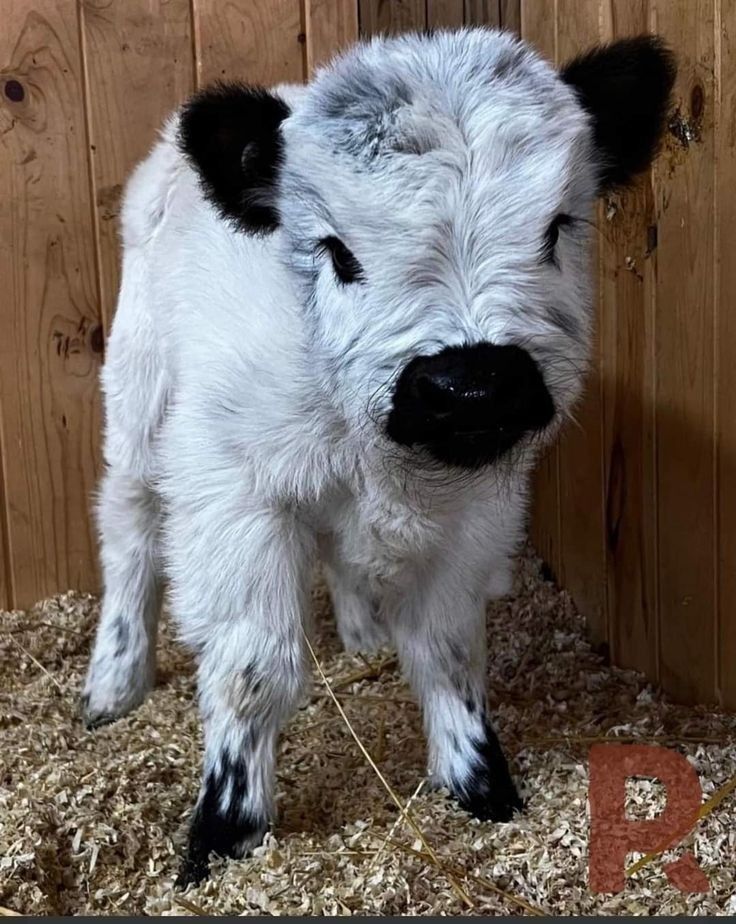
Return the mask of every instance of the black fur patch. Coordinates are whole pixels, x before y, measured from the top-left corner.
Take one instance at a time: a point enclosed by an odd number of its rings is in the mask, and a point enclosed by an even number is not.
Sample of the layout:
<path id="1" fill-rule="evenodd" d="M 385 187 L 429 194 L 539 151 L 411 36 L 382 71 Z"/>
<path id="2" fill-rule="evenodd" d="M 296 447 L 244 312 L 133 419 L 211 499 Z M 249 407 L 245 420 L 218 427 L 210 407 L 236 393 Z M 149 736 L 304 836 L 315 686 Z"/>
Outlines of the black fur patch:
<path id="1" fill-rule="evenodd" d="M 488 720 L 484 718 L 484 739 L 476 742 L 477 756 L 468 779 L 463 783 L 453 784 L 452 789 L 461 807 L 477 818 L 497 822 L 505 822 L 510 820 L 515 812 L 522 809 L 523 805 L 509 772 L 508 765 L 496 735 Z"/>
<path id="2" fill-rule="evenodd" d="M 226 218 L 234 222 L 240 230 L 253 233 L 273 231 L 278 225 L 279 217 L 274 201 L 275 190 L 282 153 L 281 123 L 289 114 L 289 106 L 262 88 L 239 84 L 218 83 L 199 92 L 186 103 L 182 111 L 179 132 L 179 146 L 198 171 L 205 194 Z"/>
<path id="3" fill-rule="evenodd" d="M 676 72 L 674 55 L 658 37 L 647 35 L 619 40 L 609 45 L 595 48 L 573 60 L 562 69 L 561 75 L 564 81 L 574 87 L 583 106 L 593 117 L 595 143 L 600 153 L 599 192 L 628 183 L 634 176 L 647 168 L 655 156 L 664 128 Z"/>
<path id="4" fill-rule="evenodd" d="M 233 759 L 223 753 L 219 772 L 211 771 L 207 774 L 203 794 L 195 811 L 190 830 L 188 848 L 177 879 L 177 886 L 184 888 L 188 885 L 200 882 L 209 875 L 209 857 L 211 853 L 226 857 L 240 857 L 242 841 L 253 839 L 254 835 L 264 836 L 268 822 L 243 810 L 243 803 L 247 793 L 247 766 L 242 756 Z M 222 810 L 222 796 L 229 787 L 230 792 L 227 810 Z"/>

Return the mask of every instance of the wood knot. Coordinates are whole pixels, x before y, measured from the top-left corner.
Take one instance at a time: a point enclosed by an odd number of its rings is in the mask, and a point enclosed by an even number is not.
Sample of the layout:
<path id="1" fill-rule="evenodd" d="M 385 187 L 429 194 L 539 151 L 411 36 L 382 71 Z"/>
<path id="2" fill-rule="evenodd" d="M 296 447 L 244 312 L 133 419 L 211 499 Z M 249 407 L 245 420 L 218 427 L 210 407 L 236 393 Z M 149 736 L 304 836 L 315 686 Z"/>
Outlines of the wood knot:
<path id="1" fill-rule="evenodd" d="M 705 102 L 704 91 L 700 84 L 696 84 L 693 88 L 691 94 L 690 107 L 692 119 L 696 122 L 699 122 L 702 116 Z"/>
<path id="2" fill-rule="evenodd" d="M 4 89 L 5 96 L 11 101 L 17 103 L 22 102 L 25 97 L 25 90 L 22 84 L 17 79 L 10 79 L 5 82 Z"/>
<path id="3" fill-rule="evenodd" d="M 102 326 L 98 324 L 91 330 L 89 343 L 92 351 L 97 354 L 102 354 L 104 351 L 104 335 Z"/>

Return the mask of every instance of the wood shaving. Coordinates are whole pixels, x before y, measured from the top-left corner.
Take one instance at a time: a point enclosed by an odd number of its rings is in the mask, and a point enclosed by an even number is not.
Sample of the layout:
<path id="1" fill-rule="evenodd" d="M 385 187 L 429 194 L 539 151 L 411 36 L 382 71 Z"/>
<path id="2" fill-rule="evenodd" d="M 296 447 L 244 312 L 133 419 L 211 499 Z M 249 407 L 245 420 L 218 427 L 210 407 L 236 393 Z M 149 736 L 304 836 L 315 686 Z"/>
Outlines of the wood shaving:
<path id="1" fill-rule="evenodd" d="M 636 673 L 606 666 L 585 640 L 584 625 L 567 594 L 540 577 L 540 562 L 530 551 L 520 563 L 515 596 L 489 607 L 490 702 L 499 734 L 526 799 L 526 812 L 505 826 L 477 822 L 458 809 L 443 793 L 417 787 L 425 772 L 425 747 L 420 718 L 389 651 L 366 660 L 341 652 L 329 618 L 329 601 L 321 584 L 314 590 L 315 650 L 353 728 L 416 823 L 443 867 L 472 899 L 475 911 L 469 912 L 408 825 L 399 823 L 396 805 L 366 761 L 315 673 L 313 690 L 281 738 L 278 777 L 279 821 L 252 858 L 241 861 L 215 861 L 210 880 L 182 894 L 172 888 L 197 787 L 201 758 L 201 731 L 196 709 L 193 664 L 164 619 L 158 687 L 139 711 L 113 725 L 90 733 L 79 722 L 78 701 L 99 608 L 95 597 L 72 592 L 44 601 L 27 612 L 0 613 L 0 911 L 4 914 L 116 915 L 325 914 L 505 914 L 541 911 L 558 915 L 736 914 L 736 794 L 729 789 L 681 845 L 639 868 L 619 895 L 592 895 L 588 889 L 587 749 L 602 739 L 661 743 L 685 753 L 696 769 L 707 801 L 736 776 L 736 717 L 671 704 Z M 683 895 L 668 882 L 661 868 L 685 848 L 692 849 L 712 886 L 707 894 Z M 626 790 L 631 817 L 652 817 L 663 803 L 662 787 L 655 781 L 638 780 Z"/>

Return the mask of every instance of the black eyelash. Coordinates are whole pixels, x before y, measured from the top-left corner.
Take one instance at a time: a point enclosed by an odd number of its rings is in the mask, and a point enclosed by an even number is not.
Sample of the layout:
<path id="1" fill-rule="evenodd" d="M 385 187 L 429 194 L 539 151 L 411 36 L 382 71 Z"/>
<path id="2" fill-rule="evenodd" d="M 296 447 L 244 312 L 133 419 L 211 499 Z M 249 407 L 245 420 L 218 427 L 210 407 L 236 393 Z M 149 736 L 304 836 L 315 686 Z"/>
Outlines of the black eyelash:
<path id="1" fill-rule="evenodd" d="M 576 219 L 569 215 L 565 214 L 558 214 L 551 223 L 547 230 L 544 241 L 542 255 L 544 262 L 552 263 L 556 265 L 555 254 L 555 250 L 559 235 L 559 231 L 561 227 L 569 226 L 574 224 Z"/>
<path id="2" fill-rule="evenodd" d="M 321 248 L 330 253 L 335 274 L 342 283 L 347 284 L 362 280 L 364 277 L 361 265 L 349 249 L 337 238 L 333 236 L 328 236 L 319 242 Z"/>

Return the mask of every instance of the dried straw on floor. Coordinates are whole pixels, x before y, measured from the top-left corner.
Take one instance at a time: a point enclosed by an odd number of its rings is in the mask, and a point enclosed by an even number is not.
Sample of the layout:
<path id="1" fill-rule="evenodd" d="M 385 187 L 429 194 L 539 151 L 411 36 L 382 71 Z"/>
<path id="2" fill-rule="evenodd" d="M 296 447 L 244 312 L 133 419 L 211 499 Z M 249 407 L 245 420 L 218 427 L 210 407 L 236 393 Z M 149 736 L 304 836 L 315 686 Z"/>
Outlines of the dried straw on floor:
<path id="1" fill-rule="evenodd" d="M 499 733 L 527 799 L 526 813 L 511 824 L 493 826 L 472 821 L 441 794 L 421 786 L 425 760 L 420 718 L 390 653 L 364 660 L 341 653 L 325 616 L 328 605 L 323 589 L 314 592 L 319 628 L 314 645 L 325 676 L 349 723 L 422 836 L 407 821 L 358 746 L 316 670 L 310 698 L 284 732 L 279 763 L 279 822 L 255 857 L 241 862 L 216 862 L 211 881 L 182 895 L 171 890 L 199 772 L 201 737 L 195 706 L 192 665 L 164 631 L 159 686 L 137 714 L 94 733 L 84 731 L 77 719 L 77 701 L 98 606 L 94 598 L 72 593 L 44 602 L 27 613 L 1 614 L 0 654 L 0 911 L 43 914 L 470 913 L 736 914 L 736 835 L 733 824 L 736 794 L 728 791 L 688 840 L 712 884 L 709 894 L 683 896 L 668 883 L 656 858 L 636 872 L 620 896 L 591 896 L 587 888 L 587 747 L 602 737 L 665 743 L 689 754 L 709 798 L 736 775 L 736 718 L 669 705 L 635 674 L 606 667 L 584 641 L 582 623 L 566 595 L 539 578 L 539 563 L 529 555 L 521 564 L 516 598 L 492 606 L 489 617 L 491 702 Z M 640 781 L 629 788 L 632 815 L 646 818 L 662 795 L 656 783 Z"/>

